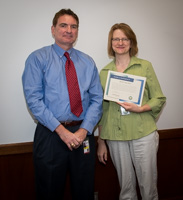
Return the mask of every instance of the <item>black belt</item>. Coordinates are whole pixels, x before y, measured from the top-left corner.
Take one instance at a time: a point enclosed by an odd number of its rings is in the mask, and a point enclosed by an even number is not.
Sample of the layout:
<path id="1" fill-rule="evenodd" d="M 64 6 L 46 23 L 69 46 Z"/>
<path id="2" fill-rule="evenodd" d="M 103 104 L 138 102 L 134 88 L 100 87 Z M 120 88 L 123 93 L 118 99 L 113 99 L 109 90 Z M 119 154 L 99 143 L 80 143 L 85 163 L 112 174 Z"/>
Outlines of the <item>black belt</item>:
<path id="1" fill-rule="evenodd" d="M 68 121 L 64 122 L 60 122 L 62 125 L 66 127 L 67 126 L 76 126 L 81 124 L 83 120 L 79 120 L 81 121 L 74 121 L 66 122 Z"/>

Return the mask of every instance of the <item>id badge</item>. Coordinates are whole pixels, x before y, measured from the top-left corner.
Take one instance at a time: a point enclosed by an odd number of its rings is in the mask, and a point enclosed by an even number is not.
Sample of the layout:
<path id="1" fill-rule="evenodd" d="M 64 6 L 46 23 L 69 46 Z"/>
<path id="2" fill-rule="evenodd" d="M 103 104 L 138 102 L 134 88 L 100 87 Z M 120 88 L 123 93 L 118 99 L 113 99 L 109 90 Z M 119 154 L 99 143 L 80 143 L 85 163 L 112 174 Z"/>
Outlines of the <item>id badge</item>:
<path id="1" fill-rule="evenodd" d="M 121 114 L 122 115 L 129 115 L 130 113 L 130 112 L 125 110 L 122 106 L 120 106 Z"/>
<path id="2" fill-rule="evenodd" d="M 83 146 L 84 154 L 90 153 L 89 139 L 87 137 L 83 142 Z"/>

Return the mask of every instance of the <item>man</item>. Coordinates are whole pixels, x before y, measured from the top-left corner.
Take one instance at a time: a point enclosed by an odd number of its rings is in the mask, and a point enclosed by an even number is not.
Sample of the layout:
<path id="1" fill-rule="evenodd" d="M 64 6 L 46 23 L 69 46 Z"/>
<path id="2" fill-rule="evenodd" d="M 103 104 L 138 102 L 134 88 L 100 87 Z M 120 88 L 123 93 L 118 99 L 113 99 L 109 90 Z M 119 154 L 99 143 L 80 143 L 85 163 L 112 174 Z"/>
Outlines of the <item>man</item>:
<path id="1" fill-rule="evenodd" d="M 95 148 L 93 131 L 102 114 L 102 102 L 103 96 L 97 68 L 92 58 L 85 54 L 73 48 L 78 35 L 79 20 L 76 14 L 69 9 L 62 9 L 53 17 L 53 24 L 51 28 L 52 34 L 55 40 L 54 44 L 35 51 L 27 58 L 24 72 L 22 77 L 24 93 L 28 107 L 38 122 L 34 138 L 34 148 L 33 152 L 34 160 L 36 184 L 36 195 L 37 199 L 49 199 L 53 200 L 62 199 L 64 195 L 64 190 L 67 172 L 69 171 L 72 197 L 75 200 L 89 200 L 94 198 L 94 174 Z M 73 86 L 66 85 L 69 81 L 67 75 L 69 67 L 74 64 L 74 69 L 70 70 L 71 72 L 76 71 L 77 77 Z M 71 95 L 79 88 L 79 98 L 74 97 L 73 101 Z M 74 108 L 80 111 L 75 115 L 71 104 L 77 102 Z M 73 78 L 74 74 L 69 76 Z M 65 54 L 66 51 L 70 56 Z M 69 89 L 73 89 L 71 93 Z M 76 87 L 77 83 L 80 85 Z"/>

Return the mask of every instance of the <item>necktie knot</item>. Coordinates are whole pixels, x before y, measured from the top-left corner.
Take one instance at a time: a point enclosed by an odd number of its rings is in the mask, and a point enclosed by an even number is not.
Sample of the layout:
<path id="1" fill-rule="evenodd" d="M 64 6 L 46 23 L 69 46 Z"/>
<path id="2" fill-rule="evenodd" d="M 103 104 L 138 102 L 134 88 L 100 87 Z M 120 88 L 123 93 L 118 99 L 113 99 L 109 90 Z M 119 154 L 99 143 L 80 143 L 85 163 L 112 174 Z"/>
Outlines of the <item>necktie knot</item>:
<path id="1" fill-rule="evenodd" d="M 65 52 L 64 55 L 67 59 L 70 59 L 69 53 L 67 52 Z"/>

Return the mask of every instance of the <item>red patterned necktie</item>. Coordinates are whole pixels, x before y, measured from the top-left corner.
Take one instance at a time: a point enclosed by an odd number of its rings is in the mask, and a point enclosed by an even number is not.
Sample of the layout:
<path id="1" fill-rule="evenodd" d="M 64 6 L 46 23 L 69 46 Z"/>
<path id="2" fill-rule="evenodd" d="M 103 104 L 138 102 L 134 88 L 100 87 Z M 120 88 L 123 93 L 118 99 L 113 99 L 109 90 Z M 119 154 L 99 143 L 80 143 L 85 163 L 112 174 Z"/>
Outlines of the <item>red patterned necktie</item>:
<path id="1" fill-rule="evenodd" d="M 80 91 L 77 76 L 74 64 L 73 63 L 69 56 L 69 53 L 67 52 L 65 52 L 64 55 L 67 59 L 65 66 L 66 76 L 68 89 L 70 102 L 71 112 L 78 117 L 79 117 L 83 110 L 82 105 Z"/>

